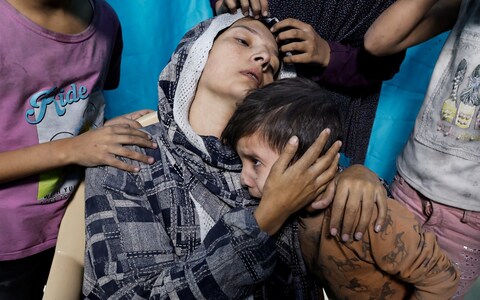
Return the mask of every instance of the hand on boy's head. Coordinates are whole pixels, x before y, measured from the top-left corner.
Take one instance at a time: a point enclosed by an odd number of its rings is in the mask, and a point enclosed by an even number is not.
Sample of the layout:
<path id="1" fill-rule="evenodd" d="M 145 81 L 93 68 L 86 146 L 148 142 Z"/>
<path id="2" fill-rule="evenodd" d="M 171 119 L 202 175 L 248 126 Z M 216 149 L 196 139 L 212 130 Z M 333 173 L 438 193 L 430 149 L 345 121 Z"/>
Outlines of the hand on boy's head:
<path id="1" fill-rule="evenodd" d="M 378 211 L 378 216 L 375 225 L 375 231 L 379 231 L 383 226 L 387 212 L 387 194 L 385 189 L 375 173 L 361 165 L 354 165 L 339 173 L 335 180 L 336 186 L 336 191 L 332 207 L 332 212 L 330 224 L 330 231 L 332 235 L 337 235 L 341 223 L 341 240 L 348 241 L 351 237 L 352 232 L 355 232 L 355 239 L 360 240 L 369 225 L 372 214 L 376 204 Z M 358 224 L 354 229 L 354 225 L 360 214 L 360 218 Z"/>
<path id="2" fill-rule="evenodd" d="M 156 143 L 152 142 L 150 136 L 146 133 L 130 126 L 126 124 L 121 125 L 114 125 L 106 126 L 91 130 L 71 139 L 71 149 L 67 152 L 72 154 L 71 159 L 71 163 L 89 167 L 104 165 L 112 166 L 130 172 L 139 172 L 138 168 L 119 160 L 116 156 L 120 156 L 139 161 L 148 164 L 154 163 L 153 158 L 125 147 L 123 145 L 136 145 L 142 147 L 152 148 L 153 149 L 157 147 Z"/>
<path id="3" fill-rule="evenodd" d="M 291 139 L 272 168 L 264 187 L 262 199 L 259 206 L 255 212 L 255 217 L 261 229 L 271 234 L 276 233 L 290 215 L 296 212 L 307 205 L 315 199 L 325 190 L 327 185 L 335 176 L 338 160 L 338 152 L 342 143 L 338 141 L 332 145 L 325 155 L 319 157 L 329 137 L 330 129 L 325 129 L 320 135 L 314 143 L 308 149 L 303 156 L 294 163 L 290 164 L 298 148 L 298 139 Z"/>
<path id="4" fill-rule="evenodd" d="M 218 15 L 224 13 L 230 12 L 231 13 L 235 13 L 238 8 L 241 8 L 244 15 L 247 16 L 250 9 L 252 12 L 252 16 L 256 18 L 263 16 L 269 16 L 268 7 L 268 0 L 218 0 L 215 4 L 215 10 Z"/>

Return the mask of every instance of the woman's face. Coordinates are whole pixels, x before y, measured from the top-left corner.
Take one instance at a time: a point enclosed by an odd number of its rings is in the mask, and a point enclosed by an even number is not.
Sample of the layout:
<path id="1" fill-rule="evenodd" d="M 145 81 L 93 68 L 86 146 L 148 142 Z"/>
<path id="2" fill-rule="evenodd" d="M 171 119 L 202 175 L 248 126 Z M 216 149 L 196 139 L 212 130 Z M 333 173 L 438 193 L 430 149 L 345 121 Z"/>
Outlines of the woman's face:
<path id="1" fill-rule="evenodd" d="M 272 82 L 279 68 L 280 64 L 278 56 L 278 48 L 274 37 L 267 27 L 257 20 L 247 18 L 239 20 L 224 32 L 218 36 L 211 50 L 199 83 L 199 87 L 207 88 L 212 92 L 220 96 L 237 100 L 242 101 L 248 92 L 253 89 L 260 87 Z"/>

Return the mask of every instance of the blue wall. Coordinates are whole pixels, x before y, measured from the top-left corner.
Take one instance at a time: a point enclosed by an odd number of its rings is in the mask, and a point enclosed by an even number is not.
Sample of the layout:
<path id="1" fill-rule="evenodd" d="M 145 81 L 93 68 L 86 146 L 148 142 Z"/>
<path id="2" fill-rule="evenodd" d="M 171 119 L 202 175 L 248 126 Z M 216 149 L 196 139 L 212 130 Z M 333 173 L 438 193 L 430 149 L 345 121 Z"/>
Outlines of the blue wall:
<path id="1" fill-rule="evenodd" d="M 113 91 L 106 91 L 106 119 L 144 108 L 157 109 L 157 83 L 159 74 L 168 61 L 176 46 L 185 32 L 201 21 L 212 16 L 209 0 L 137 0 L 133 1 L 117 0 L 107 0 L 117 13 L 122 25 L 124 44 L 124 49 L 122 57 L 121 78 L 119 88 Z"/>

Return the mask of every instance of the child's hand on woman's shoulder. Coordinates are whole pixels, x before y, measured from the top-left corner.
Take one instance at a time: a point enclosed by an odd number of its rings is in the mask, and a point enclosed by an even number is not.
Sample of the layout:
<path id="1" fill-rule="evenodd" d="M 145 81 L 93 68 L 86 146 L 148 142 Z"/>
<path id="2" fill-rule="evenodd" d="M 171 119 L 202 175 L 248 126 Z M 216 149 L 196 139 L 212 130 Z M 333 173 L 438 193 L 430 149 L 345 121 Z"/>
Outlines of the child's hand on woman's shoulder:
<path id="1" fill-rule="evenodd" d="M 72 138 L 70 145 L 71 149 L 68 153 L 72 153 L 72 164 L 76 164 L 88 167 L 92 167 L 102 165 L 107 165 L 131 172 L 138 172 L 139 168 L 119 160 L 116 156 L 126 157 L 127 158 L 149 164 L 153 164 L 153 158 L 125 147 L 123 145 L 135 145 L 153 149 L 157 147 L 148 134 L 137 129 L 143 127 L 136 120 L 142 116 L 152 111 L 150 110 L 141 110 L 132 113 L 117 117 L 105 123 L 105 126 L 86 132 L 76 137 Z"/>

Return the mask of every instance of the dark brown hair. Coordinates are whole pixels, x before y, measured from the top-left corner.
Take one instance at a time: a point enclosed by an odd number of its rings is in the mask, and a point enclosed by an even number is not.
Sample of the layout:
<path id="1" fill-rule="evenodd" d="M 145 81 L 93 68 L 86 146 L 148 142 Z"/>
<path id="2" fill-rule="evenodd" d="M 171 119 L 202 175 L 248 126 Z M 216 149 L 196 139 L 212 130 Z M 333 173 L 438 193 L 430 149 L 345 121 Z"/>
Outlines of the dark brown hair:
<path id="1" fill-rule="evenodd" d="M 221 139 L 225 144 L 235 147 L 240 138 L 251 135 L 257 132 L 261 133 L 271 148 L 280 153 L 292 135 L 296 135 L 299 139 L 299 147 L 293 160 L 300 158 L 316 139 L 323 129 L 329 128 L 332 132 L 322 154 L 337 140 L 342 139 L 342 125 L 339 112 L 331 94 L 310 80 L 298 77 L 279 80 L 253 91 L 248 95 L 243 103 L 239 105 L 223 132 Z"/>

